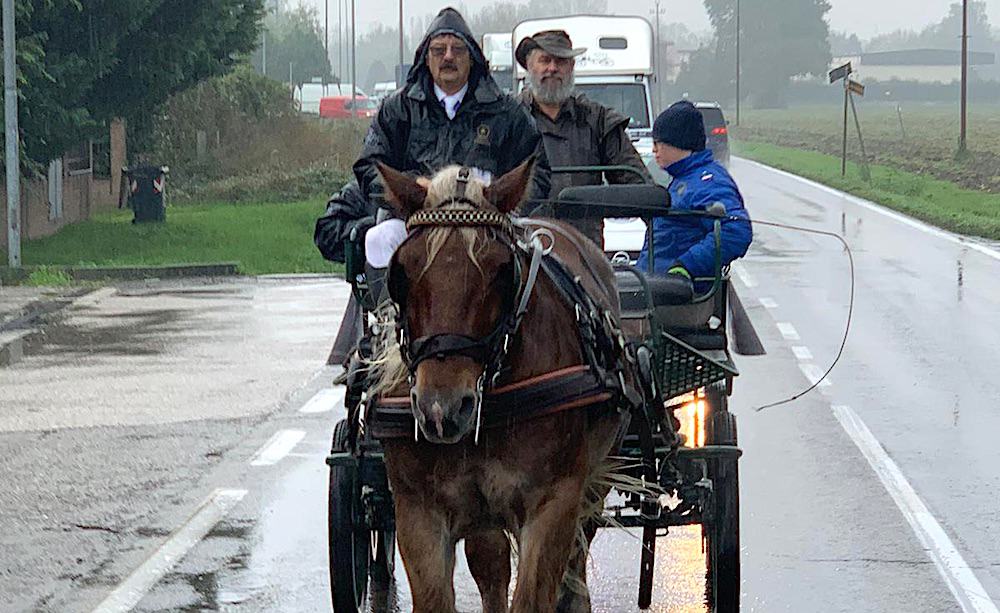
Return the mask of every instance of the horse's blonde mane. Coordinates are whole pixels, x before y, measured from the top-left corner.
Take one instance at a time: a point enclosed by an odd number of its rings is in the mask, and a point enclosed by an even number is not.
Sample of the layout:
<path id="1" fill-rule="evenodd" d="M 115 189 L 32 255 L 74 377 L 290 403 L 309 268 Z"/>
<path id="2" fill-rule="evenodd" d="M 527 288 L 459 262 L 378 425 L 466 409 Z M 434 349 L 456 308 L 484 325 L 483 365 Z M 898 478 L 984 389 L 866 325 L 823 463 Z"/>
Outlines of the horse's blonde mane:
<path id="1" fill-rule="evenodd" d="M 452 201 L 457 194 L 457 181 L 461 167 L 456 165 L 444 168 L 431 179 L 424 205 L 424 210 L 474 210 L 491 207 L 485 193 L 487 185 L 480 179 L 470 175 L 464 194 L 464 198 L 479 205 L 474 207 L 467 204 Z M 456 233 L 463 240 L 467 256 L 481 275 L 485 275 L 478 258 L 488 246 L 494 235 L 493 230 L 488 228 L 458 227 L 441 226 L 427 229 L 425 264 L 419 276 L 426 274 L 449 238 Z M 383 325 L 379 327 L 382 333 L 378 345 L 382 347 L 369 365 L 378 373 L 377 382 L 371 391 L 376 394 L 386 393 L 398 387 L 406 379 L 406 369 L 400 356 L 393 326 Z"/>

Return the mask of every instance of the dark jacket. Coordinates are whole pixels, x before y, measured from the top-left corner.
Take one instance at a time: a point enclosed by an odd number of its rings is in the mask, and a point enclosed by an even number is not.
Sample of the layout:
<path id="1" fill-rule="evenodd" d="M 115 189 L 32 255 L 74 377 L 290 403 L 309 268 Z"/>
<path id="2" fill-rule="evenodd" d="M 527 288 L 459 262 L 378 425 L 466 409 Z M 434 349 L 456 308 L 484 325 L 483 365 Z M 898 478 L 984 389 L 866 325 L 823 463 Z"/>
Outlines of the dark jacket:
<path id="1" fill-rule="evenodd" d="M 502 92 L 491 77 L 481 49 L 462 17 L 453 9 L 444 9 L 438 15 L 417 51 L 405 85 L 384 101 L 366 136 L 360 159 L 354 164 L 354 171 L 363 194 L 374 204 L 382 206 L 384 202 L 384 188 L 376 166 L 377 161 L 415 176 L 430 176 L 448 165 L 457 164 L 475 167 L 489 172 L 496 178 L 510 171 L 534 154 L 539 154 L 529 198 L 543 199 L 549 194 L 549 173 L 540 136 L 528 111 L 514 99 Z M 452 34 L 464 40 L 470 51 L 472 62 L 468 89 L 453 120 L 449 120 L 433 91 L 433 83 L 426 61 L 430 39 L 442 34 Z"/>
<path id="2" fill-rule="evenodd" d="M 344 263 L 344 243 L 349 237 L 354 228 L 374 221 L 377 208 L 369 204 L 362 194 L 356 181 L 353 180 L 343 186 L 340 192 L 333 195 L 328 202 L 324 215 L 317 220 L 314 232 L 314 243 L 325 259 L 336 262 Z"/>
<path id="3" fill-rule="evenodd" d="M 583 94 L 575 94 L 564 101 L 554 122 L 535 104 L 530 92 L 524 91 L 519 99 L 530 110 L 543 139 L 547 158 L 552 168 L 572 166 L 605 166 L 620 165 L 635 168 L 640 174 L 624 171 L 605 173 L 608 184 L 649 183 L 652 179 L 626 132 L 629 119 L 612 109 L 589 99 Z M 566 186 L 600 185 L 605 177 L 600 173 L 552 173 L 550 198 L 555 199 Z M 572 221 L 581 231 L 599 245 L 603 244 L 602 219 L 583 219 Z M 542 205 L 529 211 L 537 215 L 546 215 L 546 207 Z"/>
<path id="4" fill-rule="evenodd" d="M 721 257 L 723 267 L 745 254 L 752 240 L 751 224 L 739 190 L 728 171 L 714 160 L 711 150 L 703 150 L 665 168 L 673 178 L 669 188 L 672 209 L 677 211 L 696 210 L 703 211 L 716 202 L 724 205 L 727 215 L 739 219 L 724 219 L 721 225 Z M 708 218 L 676 216 L 654 219 L 653 232 L 655 256 L 654 271 L 665 274 L 674 265 L 680 264 L 694 277 L 713 277 L 715 269 L 714 221 Z M 641 270 L 648 270 L 648 239 L 636 266 Z"/>

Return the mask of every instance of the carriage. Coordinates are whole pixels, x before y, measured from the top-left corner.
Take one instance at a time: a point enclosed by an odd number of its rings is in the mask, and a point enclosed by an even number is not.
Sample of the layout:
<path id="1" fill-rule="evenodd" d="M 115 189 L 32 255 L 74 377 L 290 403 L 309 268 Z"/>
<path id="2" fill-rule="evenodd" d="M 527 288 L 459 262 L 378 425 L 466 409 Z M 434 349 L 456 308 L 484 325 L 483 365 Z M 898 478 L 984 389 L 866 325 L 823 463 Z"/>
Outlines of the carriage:
<path id="1" fill-rule="evenodd" d="M 727 334 L 728 271 L 721 265 L 720 245 L 723 211 L 686 212 L 663 210 L 670 197 L 662 186 L 648 185 L 568 187 L 551 206 L 554 217 L 642 218 L 650 230 L 656 216 L 696 215 L 713 219 L 717 261 L 713 278 L 697 279 L 694 287 L 635 268 L 628 253 L 611 254 L 621 306 L 621 329 L 642 386 L 642 399 L 632 414 L 616 455 L 625 459 L 622 470 L 643 487 L 608 498 L 597 526 L 642 529 L 637 605 L 644 610 L 653 602 L 655 544 L 671 527 L 700 525 L 706 557 L 706 597 L 711 610 L 722 613 L 740 610 L 739 479 L 736 419 L 727 408 L 737 370 L 730 355 Z M 393 502 L 383 459 L 381 439 L 413 428 L 406 399 L 387 399 L 368 394 L 372 383 L 365 363 L 375 352 L 372 330 L 367 330 L 346 376 L 346 418 L 335 426 L 329 463 L 329 544 L 333 610 L 337 613 L 362 611 L 369 593 L 385 592 L 394 574 L 395 536 Z M 364 272 L 363 242 L 360 229 L 353 234 L 346 248 L 346 274 L 357 299 L 367 309 L 373 307 Z M 595 167 L 586 170 L 613 170 Z"/>

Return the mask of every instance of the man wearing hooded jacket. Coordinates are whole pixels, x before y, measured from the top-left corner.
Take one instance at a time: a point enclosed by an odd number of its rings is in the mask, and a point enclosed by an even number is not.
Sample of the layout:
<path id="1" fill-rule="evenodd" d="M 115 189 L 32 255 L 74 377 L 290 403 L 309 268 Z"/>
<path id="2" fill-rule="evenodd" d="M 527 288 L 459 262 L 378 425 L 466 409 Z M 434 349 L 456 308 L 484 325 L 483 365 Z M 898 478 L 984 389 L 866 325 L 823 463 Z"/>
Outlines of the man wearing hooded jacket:
<path id="1" fill-rule="evenodd" d="M 361 190 L 371 204 L 384 205 L 384 187 L 377 169 L 377 162 L 419 177 L 429 177 L 446 166 L 456 164 L 472 167 L 476 175 L 487 181 L 507 173 L 533 155 L 538 155 L 529 199 L 548 198 L 550 175 L 540 135 L 528 111 L 511 97 L 503 93 L 492 78 L 482 51 L 461 15 L 454 8 L 445 8 L 438 14 L 417 50 L 412 68 L 403 87 L 384 101 L 366 136 L 362 153 L 353 168 Z M 384 267 L 406 233 L 401 220 L 390 220 L 370 230 L 365 240 L 369 263 L 376 268 Z"/>

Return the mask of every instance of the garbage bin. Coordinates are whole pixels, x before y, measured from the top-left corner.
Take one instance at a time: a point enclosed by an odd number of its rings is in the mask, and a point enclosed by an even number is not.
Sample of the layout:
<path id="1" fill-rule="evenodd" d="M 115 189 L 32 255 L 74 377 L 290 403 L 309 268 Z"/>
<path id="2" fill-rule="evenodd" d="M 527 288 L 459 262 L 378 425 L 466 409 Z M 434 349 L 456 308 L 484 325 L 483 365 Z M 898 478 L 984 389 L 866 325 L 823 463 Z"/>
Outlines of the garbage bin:
<path id="1" fill-rule="evenodd" d="M 164 166 L 140 165 L 133 167 L 125 167 L 121 170 L 127 182 L 128 196 L 128 207 L 134 211 L 133 223 L 152 222 L 165 222 L 165 183 L 169 168 Z"/>

